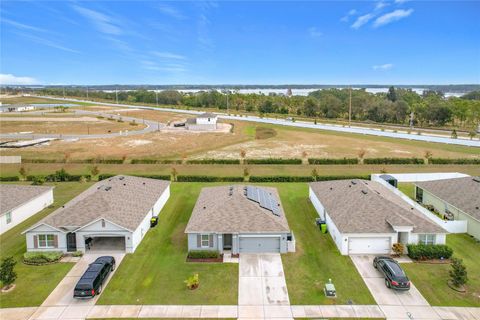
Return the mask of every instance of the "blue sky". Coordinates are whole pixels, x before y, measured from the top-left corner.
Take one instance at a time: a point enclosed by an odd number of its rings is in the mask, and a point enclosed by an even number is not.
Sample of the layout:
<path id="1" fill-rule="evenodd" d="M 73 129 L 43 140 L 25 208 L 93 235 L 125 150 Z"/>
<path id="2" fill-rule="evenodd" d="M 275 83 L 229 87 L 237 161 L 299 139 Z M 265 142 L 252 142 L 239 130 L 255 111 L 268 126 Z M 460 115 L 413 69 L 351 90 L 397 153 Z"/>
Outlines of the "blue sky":
<path id="1" fill-rule="evenodd" d="M 480 83 L 480 1 L 350 1 L 277 2 L 273 1 L 164 2 L 152 1 L 5 1 L 1 1 L 1 48 L 0 83 L 37 84 L 320 84 L 431 84 Z"/>

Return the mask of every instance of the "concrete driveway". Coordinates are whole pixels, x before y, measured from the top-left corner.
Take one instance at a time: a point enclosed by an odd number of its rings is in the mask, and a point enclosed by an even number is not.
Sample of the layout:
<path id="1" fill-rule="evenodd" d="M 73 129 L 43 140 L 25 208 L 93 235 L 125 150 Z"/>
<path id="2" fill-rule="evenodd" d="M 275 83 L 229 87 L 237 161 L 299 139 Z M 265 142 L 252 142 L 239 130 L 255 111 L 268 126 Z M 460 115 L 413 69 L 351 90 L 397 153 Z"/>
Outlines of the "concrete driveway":
<path id="1" fill-rule="evenodd" d="M 374 255 L 352 255 L 351 258 L 353 262 L 363 279 L 375 300 L 388 319 L 428 319 L 430 320 L 441 319 L 438 313 L 429 304 L 426 300 L 412 283 L 409 291 L 399 291 L 388 289 L 385 285 L 383 275 L 372 266 Z"/>
<path id="2" fill-rule="evenodd" d="M 105 253 L 101 254 L 99 253 L 92 254 L 88 253 L 83 256 L 67 274 L 42 304 L 42 307 L 57 306 L 93 306 L 99 298 L 99 295 L 92 299 L 73 299 L 73 291 L 76 284 L 87 268 L 90 263 L 100 256 L 105 255 L 113 255 L 116 261 L 116 268 L 109 276 L 103 286 L 102 290 L 105 290 L 108 283 L 117 269 L 125 255 L 124 253 L 115 253 L 111 254 Z"/>
<path id="3" fill-rule="evenodd" d="M 239 261 L 239 318 L 292 318 L 292 313 L 281 259 L 280 254 L 241 254 Z"/>

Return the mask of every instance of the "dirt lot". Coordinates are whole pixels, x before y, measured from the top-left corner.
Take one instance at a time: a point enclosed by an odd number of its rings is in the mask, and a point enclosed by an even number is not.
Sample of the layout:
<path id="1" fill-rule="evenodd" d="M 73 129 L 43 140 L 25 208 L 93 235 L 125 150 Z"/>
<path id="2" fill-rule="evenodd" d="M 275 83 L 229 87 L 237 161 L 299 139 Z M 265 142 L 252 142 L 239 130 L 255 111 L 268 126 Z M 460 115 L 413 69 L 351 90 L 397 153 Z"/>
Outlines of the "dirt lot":
<path id="1" fill-rule="evenodd" d="M 26 103 L 24 104 L 33 103 L 60 103 L 59 100 L 48 99 L 32 97 L 25 96 L 25 97 L 20 96 L 6 95 L 0 95 L 0 100 L 3 104 L 7 104 Z M 67 102 L 70 103 L 72 102 Z"/>

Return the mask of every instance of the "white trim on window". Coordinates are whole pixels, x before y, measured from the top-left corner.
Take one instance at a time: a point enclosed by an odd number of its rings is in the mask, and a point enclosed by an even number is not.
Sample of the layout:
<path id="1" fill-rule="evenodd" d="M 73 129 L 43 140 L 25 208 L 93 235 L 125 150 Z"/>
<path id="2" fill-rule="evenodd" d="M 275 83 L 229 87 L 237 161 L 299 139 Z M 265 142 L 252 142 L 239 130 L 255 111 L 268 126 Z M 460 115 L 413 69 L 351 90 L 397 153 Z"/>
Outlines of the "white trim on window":
<path id="1" fill-rule="evenodd" d="M 436 236 L 435 234 L 419 234 L 418 237 L 418 243 L 420 244 L 431 245 L 435 244 Z"/>
<path id="2" fill-rule="evenodd" d="M 38 248 L 55 248 L 54 243 L 54 237 L 56 237 L 52 234 L 39 234 L 38 237 Z"/>
<path id="3" fill-rule="evenodd" d="M 208 248 L 210 245 L 210 234 L 201 234 L 201 240 L 200 245 L 201 243 L 201 248 Z"/>

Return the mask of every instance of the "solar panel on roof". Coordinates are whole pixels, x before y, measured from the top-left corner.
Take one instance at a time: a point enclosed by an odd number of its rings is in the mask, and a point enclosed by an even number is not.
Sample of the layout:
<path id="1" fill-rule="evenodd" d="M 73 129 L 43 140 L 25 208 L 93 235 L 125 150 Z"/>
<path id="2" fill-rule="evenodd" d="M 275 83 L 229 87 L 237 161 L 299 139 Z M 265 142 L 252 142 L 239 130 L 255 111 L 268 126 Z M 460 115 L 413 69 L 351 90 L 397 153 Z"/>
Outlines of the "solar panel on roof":
<path id="1" fill-rule="evenodd" d="M 276 216 L 280 216 L 280 210 L 279 205 L 275 198 L 271 194 L 267 192 L 263 189 L 255 187 L 247 186 L 247 198 L 255 202 L 259 203 L 260 207 L 261 207 L 270 211 Z"/>

